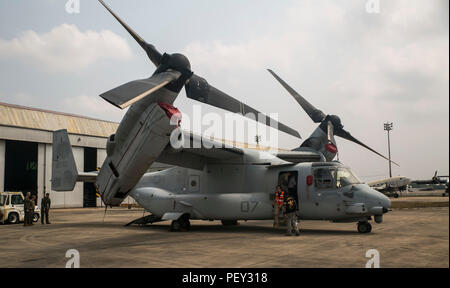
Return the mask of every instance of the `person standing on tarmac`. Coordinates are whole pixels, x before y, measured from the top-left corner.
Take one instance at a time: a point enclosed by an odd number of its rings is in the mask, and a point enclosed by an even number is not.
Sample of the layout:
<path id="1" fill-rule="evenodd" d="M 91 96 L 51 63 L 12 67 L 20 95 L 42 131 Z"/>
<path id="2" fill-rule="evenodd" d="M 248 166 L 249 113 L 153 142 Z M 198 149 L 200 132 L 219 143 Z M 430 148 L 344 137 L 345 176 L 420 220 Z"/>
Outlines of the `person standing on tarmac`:
<path id="1" fill-rule="evenodd" d="M 275 207 L 274 216 L 274 222 L 273 226 L 274 228 L 278 228 L 279 226 L 279 215 L 282 210 L 283 212 L 283 218 L 284 216 L 284 205 L 285 191 L 280 187 L 282 186 L 276 186 L 275 198 L 274 209 Z"/>
<path id="2" fill-rule="evenodd" d="M 300 236 L 299 231 L 297 225 L 297 210 L 298 208 L 297 203 L 295 199 L 292 195 L 288 195 L 286 198 L 285 205 L 285 209 L 287 224 L 287 229 L 286 236 L 290 236 L 294 235 L 292 233 L 294 232 L 296 236 Z"/>
<path id="3" fill-rule="evenodd" d="M 32 206 L 31 193 L 29 192 L 27 192 L 24 201 L 24 226 L 30 226 L 29 223 L 30 214 L 31 204 Z"/>
<path id="4" fill-rule="evenodd" d="M 31 203 L 29 217 L 29 225 L 34 225 L 33 221 L 34 215 L 36 204 L 36 195 L 32 195 L 31 198 Z"/>
<path id="5" fill-rule="evenodd" d="M 46 193 L 45 197 L 41 199 L 41 224 L 44 224 L 44 216 L 46 224 L 51 224 L 49 221 L 49 210 L 51 205 L 51 201 L 49 197 L 49 193 Z"/>

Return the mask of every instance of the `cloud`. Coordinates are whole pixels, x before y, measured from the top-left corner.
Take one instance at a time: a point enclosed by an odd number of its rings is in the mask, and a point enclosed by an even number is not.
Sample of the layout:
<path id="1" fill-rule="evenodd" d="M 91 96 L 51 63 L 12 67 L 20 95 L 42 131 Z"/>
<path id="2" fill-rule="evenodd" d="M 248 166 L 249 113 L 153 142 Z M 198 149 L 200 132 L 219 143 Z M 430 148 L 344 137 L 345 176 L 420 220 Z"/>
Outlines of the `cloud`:
<path id="1" fill-rule="evenodd" d="M 103 30 L 99 32 L 88 30 L 84 32 L 80 31 L 75 25 L 63 24 L 54 28 L 49 32 L 43 34 L 39 34 L 31 30 L 23 32 L 17 37 L 11 40 L 0 39 L 0 58 L 13 59 L 21 60 L 27 64 L 31 64 L 40 68 L 57 72 L 62 71 L 69 72 L 87 68 L 91 65 L 100 60 L 117 60 L 122 61 L 130 59 L 132 55 L 131 49 L 123 38 L 108 30 Z"/>
<path id="2" fill-rule="evenodd" d="M 395 121 L 394 146 L 411 148 L 395 150 L 395 159 L 402 164 L 402 172 L 412 177 L 420 177 L 420 171 L 414 167 L 432 170 L 434 166 L 448 167 L 448 159 L 439 161 L 421 160 L 410 156 L 424 154 L 423 147 L 436 151 L 429 159 L 445 158 L 440 151 L 448 150 L 449 57 L 448 14 L 443 13 L 443 6 L 448 6 L 448 1 L 381 1 L 381 14 L 368 14 L 365 10 L 365 1 L 328 1 L 291 1 L 280 23 L 270 23 L 244 40 L 227 42 L 215 40 L 191 43 L 185 47 L 185 53 L 190 58 L 194 70 L 201 69 L 201 75 L 218 88 L 225 87 L 235 97 L 252 101 L 265 112 L 280 112 L 280 119 L 298 129 L 305 135 L 305 129 L 313 126 L 301 109 L 273 79 L 264 72 L 264 68 L 272 68 L 315 106 L 327 113 L 340 115 L 347 129 L 363 141 L 382 153 L 386 149 L 383 121 Z M 343 161 L 364 173 L 376 170 L 385 171 L 385 161 L 341 140 Z M 431 134 L 436 141 L 425 145 L 416 139 Z M 370 166 L 360 159 L 370 159 Z M 290 138 L 291 147 L 297 144 Z M 292 124 L 294 118 L 298 125 Z"/>
<path id="3" fill-rule="evenodd" d="M 252 77 L 260 77 L 264 68 L 273 68 L 282 75 L 288 75 L 290 84 L 300 91 L 311 91 L 315 94 L 305 94 L 307 98 L 324 95 L 318 100 L 314 99 L 310 100 L 319 106 L 322 99 L 329 98 L 328 103 L 337 104 L 336 111 L 350 112 L 356 107 L 345 103 L 377 103 L 377 106 L 389 106 L 393 108 L 372 114 L 375 118 L 381 115 L 388 117 L 400 106 L 411 106 L 413 113 L 430 108 L 423 100 L 424 97 L 433 98 L 433 102 L 448 102 L 449 60 L 448 52 L 449 44 L 448 34 L 445 29 L 446 17 L 441 17 L 442 1 L 381 1 L 381 14 L 369 14 L 365 12 L 364 1 L 312 1 L 292 2 L 281 24 L 272 30 L 262 28 L 260 34 L 253 35 L 248 41 L 225 43 L 221 41 L 195 42 L 186 46 L 185 51 L 195 67 L 201 67 L 202 72 L 214 78 L 218 75 L 231 75 L 223 77 L 223 87 L 234 87 L 249 93 L 254 93 L 255 88 L 248 85 Z M 439 105 L 439 113 L 449 112 L 445 105 Z M 260 83 L 270 78 L 260 78 L 252 83 Z M 264 91 L 256 91 L 261 97 L 265 95 Z M 365 105 L 358 105 L 358 109 L 365 110 Z"/>
<path id="4" fill-rule="evenodd" d="M 31 107 L 35 107 L 39 106 L 39 102 L 35 100 L 37 98 L 35 98 L 31 95 L 28 93 L 21 91 L 18 92 L 13 94 L 7 95 L 10 97 L 6 97 L 7 93 L 1 93 L 0 91 L 0 102 L 2 102 L 19 105 Z"/>

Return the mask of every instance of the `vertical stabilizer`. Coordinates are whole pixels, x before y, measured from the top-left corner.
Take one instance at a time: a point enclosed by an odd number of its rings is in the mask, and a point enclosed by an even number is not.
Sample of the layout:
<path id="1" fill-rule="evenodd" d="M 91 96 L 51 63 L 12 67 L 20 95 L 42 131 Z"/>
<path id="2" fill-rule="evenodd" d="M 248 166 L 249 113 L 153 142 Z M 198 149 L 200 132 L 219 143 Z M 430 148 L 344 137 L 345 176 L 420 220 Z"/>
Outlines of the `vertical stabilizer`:
<path id="1" fill-rule="evenodd" d="M 77 180 L 78 173 L 73 154 L 68 135 L 67 130 L 57 130 L 53 134 L 52 157 L 52 178 L 51 182 L 52 190 L 57 191 L 73 191 Z"/>

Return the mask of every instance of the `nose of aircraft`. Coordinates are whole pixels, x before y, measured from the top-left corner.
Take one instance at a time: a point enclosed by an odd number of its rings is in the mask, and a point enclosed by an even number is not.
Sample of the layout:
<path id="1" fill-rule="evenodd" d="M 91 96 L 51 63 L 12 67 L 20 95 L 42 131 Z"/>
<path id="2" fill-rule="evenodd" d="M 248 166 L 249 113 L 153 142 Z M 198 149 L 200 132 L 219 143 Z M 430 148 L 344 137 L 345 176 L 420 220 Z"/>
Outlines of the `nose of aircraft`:
<path id="1" fill-rule="evenodd" d="M 378 201 L 381 205 L 383 208 L 383 213 L 387 213 L 390 210 L 391 206 L 391 200 L 385 195 L 379 192 L 377 193 L 379 194 L 378 197 L 379 197 Z"/>
<path id="2" fill-rule="evenodd" d="M 364 186 L 359 187 L 362 194 L 365 195 L 365 198 L 369 207 L 378 207 L 382 208 L 382 210 L 383 214 L 388 212 L 389 210 L 390 212 L 391 204 L 391 200 L 385 195 L 373 189 L 368 186 L 364 185 Z"/>

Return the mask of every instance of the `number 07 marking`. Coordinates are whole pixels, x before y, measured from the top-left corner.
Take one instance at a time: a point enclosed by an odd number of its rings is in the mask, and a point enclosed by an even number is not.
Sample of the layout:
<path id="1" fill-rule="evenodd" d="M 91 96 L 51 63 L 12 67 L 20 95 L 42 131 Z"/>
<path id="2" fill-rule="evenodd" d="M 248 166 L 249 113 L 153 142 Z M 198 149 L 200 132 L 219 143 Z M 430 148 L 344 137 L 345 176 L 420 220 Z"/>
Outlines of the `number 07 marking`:
<path id="1" fill-rule="evenodd" d="M 260 203 L 256 201 L 244 201 L 242 202 L 241 203 L 241 212 L 246 213 L 253 213 L 258 205 Z"/>

